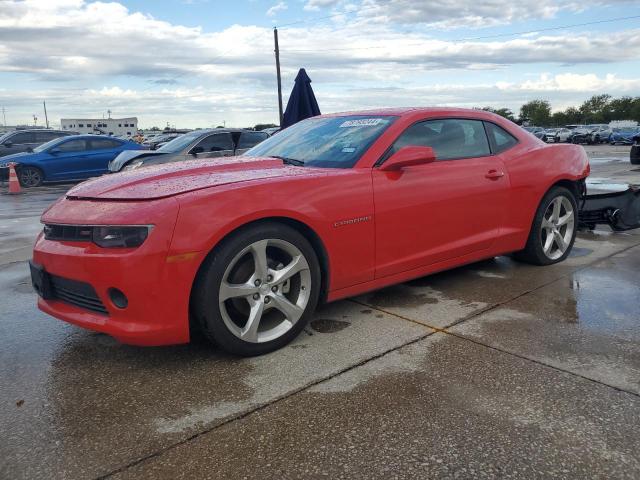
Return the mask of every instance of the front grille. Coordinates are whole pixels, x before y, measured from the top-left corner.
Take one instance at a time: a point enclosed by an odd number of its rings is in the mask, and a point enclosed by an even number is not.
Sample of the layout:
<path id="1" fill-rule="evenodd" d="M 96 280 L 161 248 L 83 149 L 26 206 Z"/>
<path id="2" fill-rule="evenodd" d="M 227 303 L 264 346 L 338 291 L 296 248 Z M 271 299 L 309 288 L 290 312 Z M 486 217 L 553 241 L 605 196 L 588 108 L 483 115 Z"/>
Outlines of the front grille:
<path id="1" fill-rule="evenodd" d="M 66 225 L 52 224 L 45 224 L 44 231 L 45 238 L 49 240 L 74 241 L 92 241 L 92 236 L 93 228 L 89 226 Z"/>
<path id="2" fill-rule="evenodd" d="M 101 314 L 108 315 L 108 311 L 98 296 L 95 290 L 90 284 L 78 281 L 68 279 L 54 275 L 50 275 L 52 294 L 54 298 L 69 304 Z"/>

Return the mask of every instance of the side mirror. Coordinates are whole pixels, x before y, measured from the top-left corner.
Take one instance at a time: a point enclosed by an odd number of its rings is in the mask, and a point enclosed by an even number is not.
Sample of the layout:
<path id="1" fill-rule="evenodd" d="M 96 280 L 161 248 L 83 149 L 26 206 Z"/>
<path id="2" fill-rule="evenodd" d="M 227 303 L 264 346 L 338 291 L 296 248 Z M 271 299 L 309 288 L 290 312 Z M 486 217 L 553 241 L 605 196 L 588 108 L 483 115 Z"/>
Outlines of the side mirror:
<path id="1" fill-rule="evenodd" d="M 48 151 L 50 152 L 47 152 L 53 155 L 56 155 L 62 152 L 58 149 L 55 148 Z"/>
<path id="2" fill-rule="evenodd" d="M 190 152 L 190 154 L 195 155 L 199 154 L 204 152 L 204 148 L 201 146 L 195 146 Z"/>
<path id="3" fill-rule="evenodd" d="M 26 152 L 31 153 L 33 152 L 33 148 L 31 147 L 27 147 L 26 150 Z"/>
<path id="4" fill-rule="evenodd" d="M 394 171 L 399 170 L 405 167 L 431 163 L 436 160 L 436 156 L 432 147 L 418 146 L 407 146 L 402 148 L 385 161 L 380 168 L 381 171 Z"/>
<path id="5" fill-rule="evenodd" d="M 8 148 L 12 146 L 14 144 L 10 141 L 6 141 L 3 145 Z"/>

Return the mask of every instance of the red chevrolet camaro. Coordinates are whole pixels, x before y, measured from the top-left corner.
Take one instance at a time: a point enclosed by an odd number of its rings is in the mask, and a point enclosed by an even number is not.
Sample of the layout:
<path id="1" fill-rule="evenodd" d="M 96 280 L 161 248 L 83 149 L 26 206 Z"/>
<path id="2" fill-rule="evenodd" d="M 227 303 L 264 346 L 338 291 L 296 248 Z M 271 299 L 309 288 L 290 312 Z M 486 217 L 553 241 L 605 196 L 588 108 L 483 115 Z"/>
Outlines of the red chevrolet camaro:
<path id="1" fill-rule="evenodd" d="M 38 236 L 31 264 L 32 281 L 39 294 L 39 308 L 62 320 L 110 335 L 129 345 L 161 345 L 188 342 L 196 328 L 224 350 L 243 355 L 257 355 L 282 347 L 302 330 L 319 301 L 332 301 L 501 254 L 516 252 L 516 258 L 543 266 L 564 260 L 571 251 L 577 227 L 578 202 L 590 167 L 584 150 L 578 145 L 548 145 L 507 120 L 485 111 L 445 108 L 383 110 L 327 115 L 305 120 L 273 136 L 240 157 L 182 161 L 98 178 L 78 185 L 43 213 L 44 231 Z"/>

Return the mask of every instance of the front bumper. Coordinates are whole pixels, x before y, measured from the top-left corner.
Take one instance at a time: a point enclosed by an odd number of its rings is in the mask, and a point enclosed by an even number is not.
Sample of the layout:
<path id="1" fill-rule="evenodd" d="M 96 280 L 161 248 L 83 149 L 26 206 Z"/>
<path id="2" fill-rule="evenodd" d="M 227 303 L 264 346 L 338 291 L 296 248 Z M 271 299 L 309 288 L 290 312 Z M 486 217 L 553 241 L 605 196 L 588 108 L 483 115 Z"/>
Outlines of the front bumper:
<path id="1" fill-rule="evenodd" d="M 105 333 L 126 344 L 152 346 L 183 343 L 189 342 L 189 298 L 192 282 L 200 260 L 196 255 L 188 257 L 188 261 L 175 261 L 170 252 L 170 243 L 177 216 L 177 203 L 172 198 L 156 202 L 143 202 L 147 205 L 137 205 L 138 219 L 141 215 L 155 227 L 145 242 L 139 248 L 106 249 L 89 242 L 47 240 L 40 234 L 34 247 L 33 264 L 56 278 L 90 285 L 107 313 L 84 307 L 81 302 L 69 301 L 69 296 L 43 295 L 38 300 L 38 308 L 57 318 L 88 329 Z M 137 208 L 128 202 L 100 202 L 102 208 L 96 207 L 95 202 L 79 201 L 69 207 L 69 199 L 55 205 L 42 217 L 45 223 L 80 224 L 74 216 L 88 218 L 91 212 L 103 212 L 111 222 L 98 221 L 91 224 L 134 224 L 129 217 Z M 125 294 L 128 300 L 127 308 L 119 308 L 111 299 L 109 292 L 114 287 Z M 149 207 L 150 203 L 163 203 L 162 207 L 154 215 Z"/>

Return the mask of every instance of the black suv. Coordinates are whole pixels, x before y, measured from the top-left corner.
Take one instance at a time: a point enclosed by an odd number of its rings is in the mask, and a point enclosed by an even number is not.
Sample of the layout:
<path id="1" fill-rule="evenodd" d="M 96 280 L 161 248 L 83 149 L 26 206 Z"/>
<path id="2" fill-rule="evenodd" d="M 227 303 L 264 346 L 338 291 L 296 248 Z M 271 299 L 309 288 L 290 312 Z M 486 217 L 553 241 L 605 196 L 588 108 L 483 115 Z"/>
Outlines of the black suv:
<path id="1" fill-rule="evenodd" d="M 27 152 L 40 145 L 54 139 L 65 136 L 76 134 L 75 132 L 45 129 L 26 129 L 13 131 L 0 136 L 0 157 L 16 153 Z"/>

